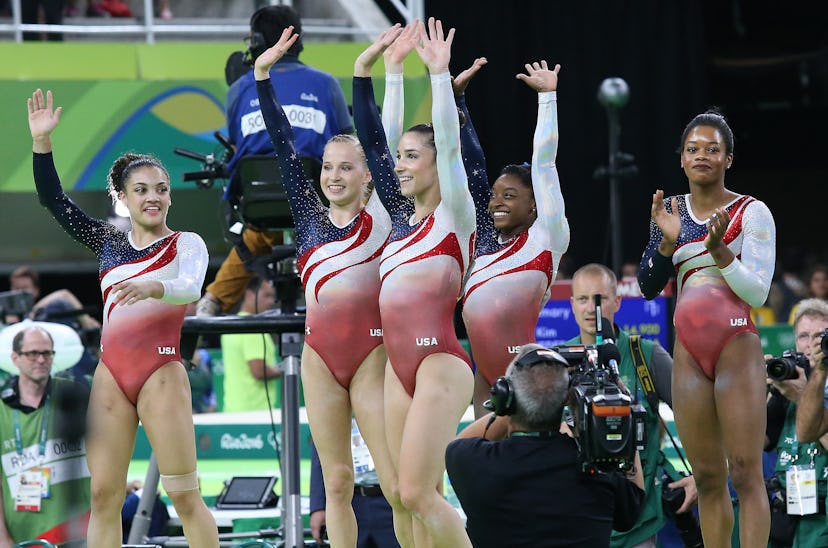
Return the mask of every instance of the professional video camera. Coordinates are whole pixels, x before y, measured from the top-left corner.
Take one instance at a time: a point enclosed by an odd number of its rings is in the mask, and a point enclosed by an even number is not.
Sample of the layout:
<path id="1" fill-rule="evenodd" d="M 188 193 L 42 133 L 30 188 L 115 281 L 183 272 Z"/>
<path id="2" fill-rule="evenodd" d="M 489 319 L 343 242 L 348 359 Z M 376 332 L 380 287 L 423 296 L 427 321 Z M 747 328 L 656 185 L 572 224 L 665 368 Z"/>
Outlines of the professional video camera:
<path id="1" fill-rule="evenodd" d="M 212 133 L 223 149 L 221 152 L 214 152 L 206 155 L 178 147 L 174 148 L 174 153 L 197 161 L 202 162 L 202 170 L 184 173 L 182 175 L 183 182 L 194 181 L 199 188 L 211 188 L 214 184 L 216 180 L 223 180 L 227 179 L 229 175 L 226 164 L 232 156 L 234 151 L 233 145 L 218 131 Z"/>
<path id="2" fill-rule="evenodd" d="M 798 378 L 797 365 L 805 370 L 806 379 L 810 374 L 810 364 L 809 360 L 803 353 L 790 350 L 785 350 L 780 356 L 772 357 L 766 360 L 767 374 L 769 378 L 778 381 L 783 381 Z M 821 344 L 825 345 L 825 338 Z"/>
<path id="3" fill-rule="evenodd" d="M 609 320 L 603 319 L 597 323 L 599 345 L 558 346 L 553 349 L 561 354 L 574 369 L 570 375 L 570 406 L 574 411 L 579 443 L 579 464 L 582 471 L 592 474 L 601 471 L 627 470 L 633 465 L 636 450 L 644 450 L 646 412 L 643 406 L 619 387 L 618 363 L 620 359 L 620 353 L 614 342 Z M 597 306 L 600 319 L 600 301 Z"/>
<path id="4" fill-rule="evenodd" d="M 4 323 L 5 316 L 16 316 L 20 318 L 24 317 L 31 311 L 33 304 L 33 297 L 31 293 L 27 291 L 17 290 L 13 290 L 0 293 L 0 324 Z"/>
<path id="5" fill-rule="evenodd" d="M 553 348 L 562 355 L 574 370 L 571 374 L 570 393 L 571 407 L 574 411 L 579 443 L 579 464 L 582 471 L 590 473 L 629 469 L 633 464 L 636 450 L 644 450 L 646 412 L 642 405 L 621 390 L 618 385 L 617 358 L 611 357 L 613 353 L 620 356 L 614 344 L 606 343 L 600 347 L 592 345 L 560 346 Z"/>

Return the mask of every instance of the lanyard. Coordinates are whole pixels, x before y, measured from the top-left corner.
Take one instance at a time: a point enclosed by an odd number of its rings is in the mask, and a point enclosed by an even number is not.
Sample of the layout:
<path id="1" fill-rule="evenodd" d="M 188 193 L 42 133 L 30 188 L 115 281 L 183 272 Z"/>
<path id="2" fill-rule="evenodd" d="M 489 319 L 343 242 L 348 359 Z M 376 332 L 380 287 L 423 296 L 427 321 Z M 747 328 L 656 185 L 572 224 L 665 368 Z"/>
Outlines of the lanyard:
<path id="1" fill-rule="evenodd" d="M 43 405 L 43 411 L 41 425 L 41 430 L 39 440 L 39 451 L 40 463 L 45 458 L 47 434 L 49 419 L 49 402 L 47 393 Z M 15 442 L 17 454 L 22 457 L 23 455 L 23 446 L 20 422 L 20 411 L 17 409 L 13 409 L 13 418 Z"/>

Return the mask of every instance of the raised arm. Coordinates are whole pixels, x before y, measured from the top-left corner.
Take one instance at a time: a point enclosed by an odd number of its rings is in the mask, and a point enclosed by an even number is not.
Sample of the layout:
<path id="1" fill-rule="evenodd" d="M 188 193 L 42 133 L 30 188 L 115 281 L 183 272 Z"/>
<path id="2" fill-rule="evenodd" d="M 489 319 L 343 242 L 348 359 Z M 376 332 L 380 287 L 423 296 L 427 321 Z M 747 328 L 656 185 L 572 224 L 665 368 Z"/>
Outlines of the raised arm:
<path id="1" fill-rule="evenodd" d="M 429 69 L 432 87 L 432 120 L 437 153 L 436 158 L 441 197 L 441 202 L 451 213 L 459 230 L 473 231 L 476 221 L 474 216 L 472 199 L 467 187 L 468 183 L 460 151 L 459 122 L 455 106 L 449 70 L 450 52 L 455 30 L 451 29 L 444 35 L 442 23 L 429 17 L 428 32 L 422 30 L 417 49 L 419 55 Z"/>
<path id="2" fill-rule="evenodd" d="M 97 256 L 101 253 L 103 232 L 114 229 L 105 222 L 88 216 L 64 193 L 53 161 L 51 133 L 58 125 L 62 107 L 54 109 L 52 92 L 48 90 L 44 98 L 43 90 L 37 89 L 27 101 L 29 126 L 33 142 L 33 172 L 36 188 L 41 205 L 47 208 L 65 231 L 74 239 L 92 250 Z"/>
<path id="3" fill-rule="evenodd" d="M 565 212 L 565 206 L 556 165 L 556 158 L 558 146 L 558 124 L 556 92 L 560 65 L 555 65 L 554 70 L 549 70 L 546 60 L 525 65 L 526 74 L 520 73 L 516 77 L 538 92 L 538 113 L 533 145 L 532 174 L 533 188 L 537 210 L 537 221 L 550 237 L 551 250 L 562 254 L 567 250 L 570 238 L 570 231 Z"/>
<path id="4" fill-rule="evenodd" d="M 270 77 L 270 69 L 288 50 L 298 37 L 291 26 L 284 30 L 278 42 L 257 57 L 254 68 L 254 76 L 262 114 L 269 135 L 275 151 L 292 214 L 295 222 L 297 241 L 301 245 L 305 240 L 305 224 L 299 221 L 310 214 L 323 210 L 323 206 L 319 197 L 306 177 L 299 155 L 296 150 L 294 133 L 285 113 L 278 103 Z"/>
<path id="5" fill-rule="evenodd" d="M 403 63 L 405 59 L 414 48 L 419 35 L 418 28 L 421 23 L 417 20 L 406 26 L 387 48 L 383 52 L 385 68 L 385 90 L 381 116 L 389 151 L 396 152 L 401 136 L 404 131 L 404 102 Z"/>
<path id="6" fill-rule="evenodd" d="M 462 112 L 465 121 L 460 130 L 461 151 L 464 167 L 468 181 L 468 187 L 474 202 L 477 226 L 476 249 L 476 255 L 491 252 L 497 247 L 497 232 L 492 218 L 488 210 L 491 193 L 486 166 L 485 155 L 472 121 L 465 99 L 465 92 L 471 80 L 481 68 L 488 63 L 485 57 L 476 58 L 471 66 L 452 79 L 452 87 L 457 108 Z"/>
<path id="7" fill-rule="evenodd" d="M 402 32 L 398 24 L 380 35 L 357 59 L 354 66 L 353 97 L 354 120 L 357 136 L 364 150 L 377 193 L 386 209 L 393 217 L 400 215 L 410 216 L 413 211 L 413 203 L 400 194 L 399 182 L 395 172 L 393 156 L 388 147 L 376 102 L 371 77 L 371 68 L 385 49 L 392 43 L 397 33 Z"/>

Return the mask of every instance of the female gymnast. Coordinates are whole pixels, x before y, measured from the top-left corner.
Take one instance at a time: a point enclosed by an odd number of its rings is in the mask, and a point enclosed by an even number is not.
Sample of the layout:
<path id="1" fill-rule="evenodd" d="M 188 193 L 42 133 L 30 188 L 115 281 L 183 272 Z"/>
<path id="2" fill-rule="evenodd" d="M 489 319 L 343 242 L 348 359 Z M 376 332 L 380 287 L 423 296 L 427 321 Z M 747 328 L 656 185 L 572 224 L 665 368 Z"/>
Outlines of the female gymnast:
<path id="1" fill-rule="evenodd" d="M 395 472 L 385 438 L 383 395 L 386 355 L 383 343 L 379 304 L 379 261 L 391 229 L 391 220 L 375 192 L 362 206 L 371 177 L 360 142 L 350 134 L 332 137 L 324 149 L 320 186 L 331 207 L 325 208 L 306 176 L 295 148 L 293 130 L 278 101 L 268 72 L 298 37 L 291 26 L 282 33 L 279 41 L 256 59 L 254 73 L 263 116 L 276 152 L 296 227 L 297 254 L 307 305 L 306 328 L 301 371 L 309 423 L 320 458 L 326 491 L 326 519 L 329 538 L 333 546 L 355 546 L 357 537 L 357 525 L 351 503 L 354 492 L 354 472 L 351 451 L 351 421 L 352 411 L 372 455 L 381 487 L 395 514 L 395 530 L 402 546 L 413 546 L 411 520 L 400 503 Z"/>
<path id="2" fill-rule="evenodd" d="M 487 412 L 482 405 L 489 396 L 489 389 L 497 378 L 505 374 L 506 367 L 522 345 L 535 340 L 535 326 L 557 272 L 559 261 L 568 247 L 570 233 L 555 163 L 558 139 L 556 92 L 560 64 L 550 71 L 545 60 L 525 65 L 527 73 L 516 76 L 538 93 L 538 113 L 531 170 L 526 165 L 509 165 L 503 168 L 493 187 L 489 189 L 482 152 L 462 96 L 458 98 L 458 104 L 466 116 L 466 123 L 461 131 L 464 161 L 477 211 L 477 235 L 474 264 L 465 285 L 463 315 L 476 367 L 474 399 L 475 414 L 478 418 Z"/>
<path id="3" fill-rule="evenodd" d="M 417 544 L 456 548 L 471 545 L 458 515 L 436 490 L 444 474 L 444 453 L 471 398 L 473 381 L 469 359 L 457 340 L 452 321 L 453 312 L 472 253 L 475 227 L 475 212 L 460 154 L 459 125 L 448 69 L 454 29 L 444 35 L 442 24 L 430 17 L 428 33 L 420 23 L 416 24 L 416 49 L 432 75 L 433 125 L 416 125 L 403 134 L 398 147 L 396 167 L 392 161 L 374 99 L 370 70 L 391 41 L 386 33 L 359 56 L 354 67 L 354 115 L 358 136 L 365 150 L 376 188 L 392 219 L 392 231 L 380 265 L 381 288 L 379 300 L 384 339 L 388 356 L 385 381 L 386 430 L 391 456 L 398 473 L 399 491 L 403 504 L 415 516 L 414 533 Z"/>
<path id="4" fill-rule="evenodd" d="M 100 363 L 94 375 L 89 404 L 89 427 L 86 439 L 87 459 L 91 475 L 92 508 L 86 543 L 91 547 L 120 546 L 122 538 L 121 515 L 127 473 L 134 446 L 138 421 L 142 422 L 157 460 L 163 486 L 180 516 L 189 546 L 219 547 L 217 527 L 199 492 L 190 386 L 180 357 L 179 342 L 186 304 L 199 298 L 207 267 L 207 250 L 201 238 L 193 233 L 172 231 L 165 222 L 171 204 L 169 174 L 160 162 L 150 155 L 126 154 L 117 159 L 110 170 L 108 186 L 113 199 L 120 200 L 130 211 L 131 230 L 125 234 L 106 222 L 89 217 L 64 194 L 53 162 L 51 134 L 58 124 L 62 108 L 53 109 L 53 93 L 37 90 L 28 101 L 29 126 L 33 140 L 34 177 L 39 199 L 69 235 L 92 250 L 100 261 L 100 278 L 104 307 Z"/>
<path id="5" fill-rule="evenodd" d="M 765 430 L 766 373 L 760 341 L 749 314 L 750 307 L 763 305 L 769 292 L 775 257 L 775 228 L 772 214 L 763 202 L 725 188 L 725 172 L 733 163 L 733 134 L 724 117 L 711 110 L 692 119 L 682 134 L 680 157 L 691 193 L 666 199 L 662 190 L 657 190 L 652 199 L 650 239 L 642 258 L 638 280 L 644 297 L 650 299 L 659 294 L 674 271 L 678 282 L 678 299 L 674 315 L 676 336 L 672 385 L 675 422 L 696 478 L 701 526 L 705 546 L 712 548 L 730 546 L 734 515 L 727 485 L 728 472 L 739 499 L 739 534 L 742 547 L 766 546 L 770 528 L 768 501 L 762 474 L 762 454 Z"/>

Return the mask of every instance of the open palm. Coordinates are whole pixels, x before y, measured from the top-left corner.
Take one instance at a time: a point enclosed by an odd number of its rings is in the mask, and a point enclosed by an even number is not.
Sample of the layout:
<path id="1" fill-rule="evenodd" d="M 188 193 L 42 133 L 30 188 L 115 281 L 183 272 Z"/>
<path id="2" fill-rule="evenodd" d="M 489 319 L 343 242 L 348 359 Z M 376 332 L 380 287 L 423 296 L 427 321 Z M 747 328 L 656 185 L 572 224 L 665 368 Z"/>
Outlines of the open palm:
<path id="1" fill-rule="evenodd" d="M 47 91 L 45 98 L 41 89 L 37 89 L 27 101 L 28 111 L 28 118 L 30 130 L 33 139 L 49 136 L 58 125 L 62 107 L 53 110 L 53 97 L 51 91 Z"/>
<path id="2" fill-rule="evenodd" d="M 451 47 L 456 29 L 450 29 L 448 33 L 444 35 L 442 22 L 431 17 L 428 19 L 428 32 L 421 26 L 420 37 L 420 41 L 416 48 L 421 59 L 428 68 L 431 74 L 441 74 L 448 71 L 451 54 Z"/>
<path id="3" fill-rule="evenodd" d="M 547 63 L 544 59 L 539 62 L 530 63 L 525 64 L 526 74 L 521 73 L 515 76 L 524 82 L 533 89 L 538 92 L 556 91 L 557 87 L 558 79 L 558 74 L 561 68 L 559 64 L 556 64 L 553 70 L 549 70 Z"/>

